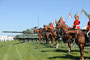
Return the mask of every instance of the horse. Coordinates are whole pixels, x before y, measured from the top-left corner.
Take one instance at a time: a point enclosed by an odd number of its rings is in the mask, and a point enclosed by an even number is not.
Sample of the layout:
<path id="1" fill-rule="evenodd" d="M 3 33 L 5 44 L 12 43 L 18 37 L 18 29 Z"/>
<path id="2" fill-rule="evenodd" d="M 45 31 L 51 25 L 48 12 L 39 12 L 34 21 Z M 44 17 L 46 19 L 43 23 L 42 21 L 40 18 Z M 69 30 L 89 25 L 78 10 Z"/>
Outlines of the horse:
<path id="1" fill-rule="evenodd" d="M 51 33 L 47 32 L 46 32 L 44 28 L 36 29 L 35 27 L 34 32 L 35 33 L 37 33 L 39 37 L 39 42 L 40 44 L 40 40 L 46 39 L 46 44 L 48 44 L 50 42 L 51 38 Z M 54 44 L 50 45 L 53 46 L 53 45 Z M 44 38 L 43 39 L 43 37 L 44 37 Z"/>
<path id="2" fill-rule="evenodd" d="M 50 33 L 51 37 L 50 35 L 51 39 L 51 46 L 53 46 L 53 42 L 55 38 L 56 41 L 56 48 L 58 48 L 58 42 L 60 39 L 56 36 L 58 36 L 55 30 L 55 28 L 45 25 L 44 24 L 44 28 L 46 32 Z"/>
<path id="3" fill-rule="evenodd" d="M 39 45 L 41 43 L 40 40 L 43 40 L 43 35 L 44 29 L 42 28 L 39 29 L 35 28 L 34 31 L 34 33 L 37 33 L 39 38 Z"/>
<path id="4" fill-rule="evenodd" d="M 75 43 L 79 46 L 80 52 L 80 56 L 81 54 L 80 60 L 84 60 L 84 55 L 83 57 L 84 52 L 85 40 L 85 36 L 83 31 L 79 30 L 76 29 L 76 30 L 69 27 L 65 24 L 63 24 L 60 20 L 56 26 L 57 29 L 61 28 L 63 31 L 64 33 L 65 31 L 64 36 L 65 34 L 68 39 L 68 40 L 66 41 L 71 42 L 73 37 L 75 38 Z"/>

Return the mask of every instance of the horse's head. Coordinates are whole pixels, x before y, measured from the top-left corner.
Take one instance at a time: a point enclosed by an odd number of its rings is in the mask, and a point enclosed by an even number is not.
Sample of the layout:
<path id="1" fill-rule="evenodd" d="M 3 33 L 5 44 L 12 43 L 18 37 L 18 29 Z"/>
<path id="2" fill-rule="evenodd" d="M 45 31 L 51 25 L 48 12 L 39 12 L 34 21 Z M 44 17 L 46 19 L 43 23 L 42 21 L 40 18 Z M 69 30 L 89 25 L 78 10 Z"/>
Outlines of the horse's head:
<path id="1" fill-rule="evenodd" d="M 61 20 L 57 22 L 59 23 L 56 24 L 56 29 L 58 29 L 62 28 L 62 26 L 63 22 Z"/>
<path id="2" fill-rule="evenodd" d="M 39 31 L 41 33 L 45 32 L 44 31 L 44 28 L 40 28 Z"/>
<path id="3" fill-rule="evenodd" d="M 39 33 L 39 29 L 34 29 L 34 33 Z"/>
<path id="4" fill-rule="evenodd" d="M 44 26 L 44 31 L 51 32 L 55 29 L 54 28 L 49 26 Z"/>
<path id="5" fill-rule="evenodd" d="M 48 30 L 48 26 L 46 25 L 44 25 L 44 31 L 47 31 Z"/>

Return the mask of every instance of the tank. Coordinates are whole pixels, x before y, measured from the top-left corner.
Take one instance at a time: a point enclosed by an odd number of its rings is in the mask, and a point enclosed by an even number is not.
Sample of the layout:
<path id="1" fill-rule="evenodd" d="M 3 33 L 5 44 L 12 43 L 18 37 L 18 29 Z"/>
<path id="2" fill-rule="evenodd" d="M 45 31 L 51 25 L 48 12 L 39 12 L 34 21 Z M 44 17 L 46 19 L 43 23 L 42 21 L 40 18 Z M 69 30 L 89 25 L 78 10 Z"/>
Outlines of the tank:
<path id="1" fill-rule="evenodd" d="M 35 41 L 33 40 L 37 41 L 38 39 L 38 34 L 35 34 L 33 31 L 33 29 L 27 29 L 21 32 L 17 31 L 3 31 L 3 33 L 22 33 L 18 35 L 16 35 L 14 39 L 17 40 L 21 41 L 22 42 L 29 41 L 27 42 L 31 41 Z"/>

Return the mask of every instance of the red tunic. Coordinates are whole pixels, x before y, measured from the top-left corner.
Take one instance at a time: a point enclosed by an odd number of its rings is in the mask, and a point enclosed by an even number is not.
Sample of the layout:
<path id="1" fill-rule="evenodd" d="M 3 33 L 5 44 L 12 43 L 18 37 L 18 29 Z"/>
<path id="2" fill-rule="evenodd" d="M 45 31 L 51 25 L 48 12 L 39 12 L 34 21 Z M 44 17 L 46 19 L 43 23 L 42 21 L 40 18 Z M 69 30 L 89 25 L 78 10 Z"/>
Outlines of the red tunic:
<path id="1" fill-rule="evenodd" d="M 61 21 L 65 24 L 65 23 L 62 19 Z"/>
<path id="2" fill-rule="evenodd" d="M 89 19 L 88 25 L 90 25 L 90 21 Z"/>
<path id="3" fill-rule="evenodd" d="M 50 27 L 53 27 L 53 25 L 50 25 Z"/>
<path id="4" fill-rule="evenodd" d="M 89 20 L 87 28 L 87 30 L 90 30 L 90 20 Z"/>
<path id="5" fill-rule="evenodd" d="M 80 29 L 80 25 L 79 27 L 80 22 L 77 18 L 74 22 L 74 24 L 73 28 L 78 29 Z"/>

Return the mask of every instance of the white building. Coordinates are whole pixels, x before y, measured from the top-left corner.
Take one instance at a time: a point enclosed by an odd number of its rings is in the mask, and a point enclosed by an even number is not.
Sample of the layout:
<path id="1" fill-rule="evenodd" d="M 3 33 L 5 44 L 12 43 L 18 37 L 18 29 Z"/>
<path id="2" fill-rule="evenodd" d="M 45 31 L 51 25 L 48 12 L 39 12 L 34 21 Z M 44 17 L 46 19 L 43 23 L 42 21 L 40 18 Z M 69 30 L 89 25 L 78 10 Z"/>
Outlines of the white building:
<path id="1" fill-rule="evenodd" d="M 4 35 L 0 36 L 0 41 L 9 41 L 14 40 L 14 37 L 16 36 L 13 36 Z"/>

